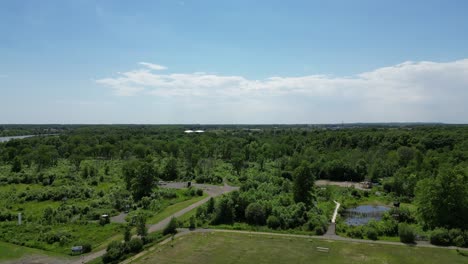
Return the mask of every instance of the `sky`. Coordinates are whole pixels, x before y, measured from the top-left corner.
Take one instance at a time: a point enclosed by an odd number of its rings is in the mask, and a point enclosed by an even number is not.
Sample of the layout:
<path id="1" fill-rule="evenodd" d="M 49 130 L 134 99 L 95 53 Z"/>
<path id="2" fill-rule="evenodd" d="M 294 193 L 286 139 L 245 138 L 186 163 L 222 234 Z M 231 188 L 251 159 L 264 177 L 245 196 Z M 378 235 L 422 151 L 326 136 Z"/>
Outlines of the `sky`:
<path id="1" fill-rule="evenodd" d="M 427 122 L 468 123 L 468 1 L 433 0 L 393 1 L 360 0 L 354 1 L 304 1 L 196 0 L 138 1 L 44 0 L 40 1 L 0 0 L 0 124 L 46 123 L 61 124 L 77 123 L 82 124 L 279 124 L 377 122 Z"/>

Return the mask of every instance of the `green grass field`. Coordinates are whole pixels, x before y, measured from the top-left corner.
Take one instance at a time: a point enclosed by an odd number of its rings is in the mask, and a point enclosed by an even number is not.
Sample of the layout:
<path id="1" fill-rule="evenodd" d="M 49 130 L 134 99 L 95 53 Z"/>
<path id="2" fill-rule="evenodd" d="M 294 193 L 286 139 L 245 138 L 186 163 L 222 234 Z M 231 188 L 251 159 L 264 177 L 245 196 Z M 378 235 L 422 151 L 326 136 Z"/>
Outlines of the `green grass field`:
<path id="1" fill-rule="evenodd" d="M 9 261 L 22 258 L 29 255 L 34 256 L 48 256 L 59 259 L 64 259 L 64 260 L 68 258 L 68 256 L 65 256 L 53 253 L 31 248 L 20 246 L 13 244 L 2 242 L 0 240 L 0 263 L 4 262 L 5 261 Z"/>
<path id="2" fill-rule="evenodd" d="M 371 244 L 313 239 L 280 237 L 272 237 L 264 235 L 256 235 L 225 233 L 195 233 L 175 239 L 173 246 L 169 243 L 160 247 L 132 263 L 250 263 L 254 264 L 261 263 L 390 263 L 407 264 L 418 263 L 449 263 L 453 264 L 462 263 L 468 263 L 468 257 L 461 256 L 454 250 L 391 245 Z M 330 249 L 329 253 L 318 252 L 316 247 L 325 247 Z"/>
<path id="3" fill-rule="evenodd" d="M 191 205 L 192 204 L 204 199 L 205 198 L 209 196 L 205 193 L 201 196 L 197 196 L 193 198 L 180 202 L 167 206 L 166 208 L 152 217 L 146 220 L 148 224 L 152 224 L 157 223 L 168 217 L 181 210 Z"/>

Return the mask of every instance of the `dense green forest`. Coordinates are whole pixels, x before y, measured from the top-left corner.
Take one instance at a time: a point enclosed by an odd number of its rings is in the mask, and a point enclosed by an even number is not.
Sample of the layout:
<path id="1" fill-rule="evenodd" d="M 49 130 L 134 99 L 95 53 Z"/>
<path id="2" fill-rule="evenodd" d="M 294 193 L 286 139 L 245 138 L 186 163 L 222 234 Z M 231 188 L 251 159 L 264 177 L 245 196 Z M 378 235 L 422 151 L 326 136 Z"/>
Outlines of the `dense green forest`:
<path id="1" fill-rule="evenodd" d="M 468 126 L 421 125 L 285 126 L 160 126 L 138 125 L 92 126 L 1 126 L 0 135 L 52 134 L 0 143 L 0 240 L 64 253 L 78 241 L 92 241 L 91 237 L 84 234 L 90 232 L 102 234 L 104 240 L 111 235 L 124 232 L 125 225 L 96 223 L 102 214 L 116 215 L 130 207 L 130 215 L 142 215 L 147 219 L 167 205 L 202 194 L 194 189 L 176 190 L 158 188 L 158 181 L 188 181 L 221 185 L 226 184 L 240 186 L 239 190 L 216 199 L 199 208 L 190 221 L 192 226 L 197 225 L 243 228 L 263 228 L 271 230 L 322 234 L 326 232 L 334 206 L 333 200 L 339 200 L 346 207 L 367 202 L 389 204 L 397 201 L 402 204 L 401 208 L 394 208 L 380 221 L 357 227 L 350 227 L 341 222 L 337 223 L 337 232 L 342 235 L 361 238 L 394 237 L 405 234 L 426 236 L 433 244 L 467 246 L 468 239 Z M 313 182 L 320 179 L 360 182 L 366 180 L 373 182 L 375 186 L 369 191 L 332 186 L 316 187 Z M 18 226 L 16 221 L 18 212 L 23 213 L 24 225 Z M 205 133 L 183 133 L 187 129 L 203 129 Z"/>

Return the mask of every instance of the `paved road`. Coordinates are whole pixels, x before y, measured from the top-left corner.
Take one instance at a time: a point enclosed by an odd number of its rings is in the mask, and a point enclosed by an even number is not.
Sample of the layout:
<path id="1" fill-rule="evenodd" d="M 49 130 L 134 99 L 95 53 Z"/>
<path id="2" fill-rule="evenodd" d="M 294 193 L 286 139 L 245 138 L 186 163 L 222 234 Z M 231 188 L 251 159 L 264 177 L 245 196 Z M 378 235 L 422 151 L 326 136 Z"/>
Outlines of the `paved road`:
<path id="1" fill-rule="evenodd" d="M 159 222 L 155 224 L 149 226 L 148 230 L 150 233 L 164 229 L 172 218 L 173 217 L 178 217 L 188 212 L 193 209 L 198 207 L 207 202 L 210 198 L 218 196 L 238 189 L 238 187 L 229 186 L 225 182 L 224 186 L 220 186 L 204 184 L 192 184 L 192 186 L 202 189 L 208 194 L 208 197 L 193 204 L 181 210 Z M 104 250 L 97 251 L 84 256 L 80 259 L 73 262 L 70 264 L 80 264 L 89 262 L 104 255 L 106 253 L 106 249 L 102 249 Z M 172 182 L 166 184 L 160 187 L 167 188 L 174 188 L 178 189 L 187 187 L 187 183 L 177 182 Z"/>

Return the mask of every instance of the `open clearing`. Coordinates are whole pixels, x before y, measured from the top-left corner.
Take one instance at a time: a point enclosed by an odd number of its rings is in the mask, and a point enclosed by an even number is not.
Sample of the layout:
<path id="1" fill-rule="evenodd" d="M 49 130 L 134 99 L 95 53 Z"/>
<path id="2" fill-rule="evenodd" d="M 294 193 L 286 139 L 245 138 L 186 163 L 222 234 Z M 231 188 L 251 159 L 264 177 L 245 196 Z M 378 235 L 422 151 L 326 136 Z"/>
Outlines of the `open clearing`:
<path id="1" fill-rule="evenodd" d="M 423 248 L 387 245 L 370 244 L 351 242 L 334 241 L 300 238 L 279 237 L 229 233 L 211 233 L 195 233 L 177 238 L 171 246 L 170 242 L 155 249 L 132 263 L 227 263 L 351 263 L 468 263 L 468 257 L 460 255 L 454 250 L 445 249 Z M 317 251 L 317 247 L 329 248 L 329 253 Z"/>
<path id="2" fill-rule="evenodd" d="M 55 254 L 37 249 L 33 249 L 12 244 L 3 242 L 0 241 L 0 263 L 54 263 L 64 263 L 68 261 L 68 257 Z M 21 261 L 18 260 L 21 258 Z"/>

